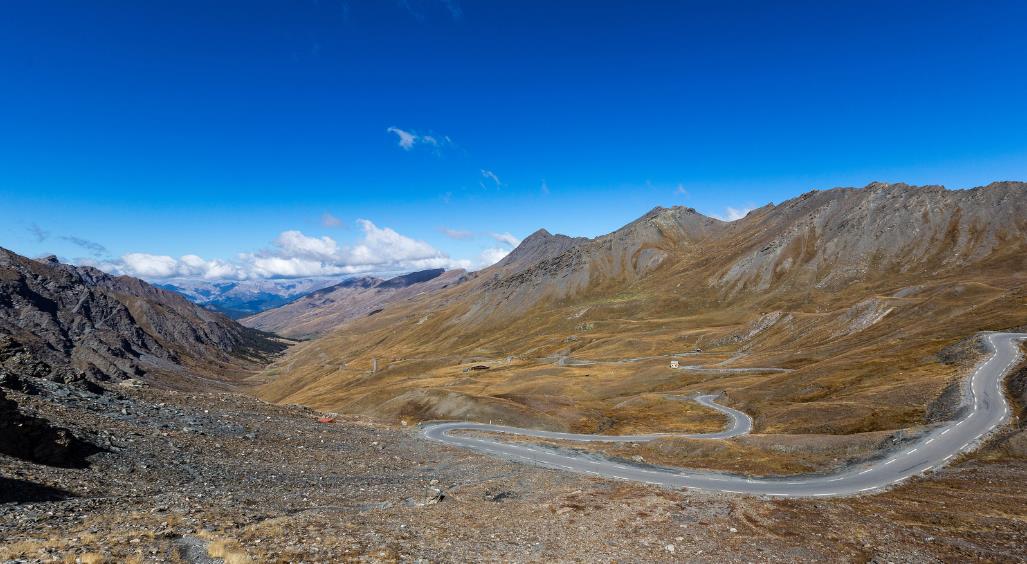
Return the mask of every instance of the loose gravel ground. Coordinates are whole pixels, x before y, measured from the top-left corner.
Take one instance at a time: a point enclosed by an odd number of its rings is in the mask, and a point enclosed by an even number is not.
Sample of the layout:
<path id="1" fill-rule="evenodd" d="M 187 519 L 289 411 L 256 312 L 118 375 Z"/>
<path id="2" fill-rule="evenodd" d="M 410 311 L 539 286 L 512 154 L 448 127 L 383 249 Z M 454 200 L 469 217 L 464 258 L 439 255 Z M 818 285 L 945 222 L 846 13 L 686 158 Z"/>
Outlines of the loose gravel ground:
<path id="1" fill-rule="evenodd" d="M 914 562 L 969 560 L 1013 561 L 1023 559 L 1027 529 L 1027 498 L 1022 487 L 1027 469 L 1022 459 L 1001 454 L 962 462 L 934 477 L 880 496 L 826 501 L 789 501 L 693 493 L 592 478 L 503 461 L 423 441 L 410 429 L 353 417 L 336 417 L 333 423 L 318 422 L 325 415 L 302 407 L 270 405 L 240 394 L 192 394 L 118 387 L 99 394 L 40 381 L 32 394 L 8 391 L 24 412 L 41 416 L 102 448 L 84 468 L 56 468 L 0 455 L 0 562 L 195 562 L 482 561 L 633 561 L 678 560 L 727 562 L 828 560 Z"/>

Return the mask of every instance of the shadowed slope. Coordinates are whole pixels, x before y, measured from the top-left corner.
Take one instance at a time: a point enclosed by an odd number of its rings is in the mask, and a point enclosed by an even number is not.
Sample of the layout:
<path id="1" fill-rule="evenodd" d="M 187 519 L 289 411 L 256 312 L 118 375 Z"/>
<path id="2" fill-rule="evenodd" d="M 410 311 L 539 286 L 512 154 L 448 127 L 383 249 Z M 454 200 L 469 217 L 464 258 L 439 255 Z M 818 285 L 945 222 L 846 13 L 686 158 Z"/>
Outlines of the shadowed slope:
<path id="1" fill-rule="evenodd" d="M 37 262 L 0 248 L 0 360 L 14 362 L 23 356 L 40 365 L 28 375 L 70 380 L 85 376 L 95 380 L 121 379 L 159 374 L 155 381 L 166 385 L 185 386 L 227 384 L 259 368 L 270 356 L 283 350 L 284 346 L 266 334 L 241 326 L 220 314 L 209 311 L 190 302 L 180 294 L 155 287 L 141 280 L 125 276 L 113 277 L 93 268 L 61 264 L 53 256 Z"/>

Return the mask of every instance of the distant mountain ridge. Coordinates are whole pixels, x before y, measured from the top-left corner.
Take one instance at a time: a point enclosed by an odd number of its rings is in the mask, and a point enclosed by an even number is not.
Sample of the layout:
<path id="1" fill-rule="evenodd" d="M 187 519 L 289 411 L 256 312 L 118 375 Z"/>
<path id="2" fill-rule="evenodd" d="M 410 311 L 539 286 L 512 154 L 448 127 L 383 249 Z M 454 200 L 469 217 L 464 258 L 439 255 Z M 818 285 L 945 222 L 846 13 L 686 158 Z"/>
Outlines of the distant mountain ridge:
<path id="1" fill-rule="evenodd" d="M 180 293 L 192 301 L 214 311 L 220 312 L 234 319 L 240 318 L 283 305 L 311 292 L 340 283 L 339 277 L 328 278 L 274 279 L 231 281 L 187 279 L 184 278 L 163 280 L 153 285 Z"/>
<path id="2" fill-rule="evenodd" d="M 247 326 L 293 338 L 305 338 L 321 334 L 349 320 L 375 312 L 389 304 L 458 284 L 467 276 L 464 270 L 446 271 L 440 268 L 409 273 L 386 280 L 372 277 L 365 277 L 349 279 L 332 286 L 315 291 L 288 304 L 242 319 L 241 323 Z"/>

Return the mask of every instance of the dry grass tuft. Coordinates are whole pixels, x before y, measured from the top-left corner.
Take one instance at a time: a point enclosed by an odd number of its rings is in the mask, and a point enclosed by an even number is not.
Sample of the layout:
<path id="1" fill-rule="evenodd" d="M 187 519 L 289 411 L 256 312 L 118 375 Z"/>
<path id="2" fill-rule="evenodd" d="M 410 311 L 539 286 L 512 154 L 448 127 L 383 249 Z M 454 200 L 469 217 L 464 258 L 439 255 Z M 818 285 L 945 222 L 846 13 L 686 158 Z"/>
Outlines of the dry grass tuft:
<path id="1" fill-rule="evenodd" d="M 207 548 L 207 552 L 210 557 L 223 559 L 226 564 L 249 564 L 253 561 L 238 542 L 230 539 L 218 539 L 210 542 Z"/>

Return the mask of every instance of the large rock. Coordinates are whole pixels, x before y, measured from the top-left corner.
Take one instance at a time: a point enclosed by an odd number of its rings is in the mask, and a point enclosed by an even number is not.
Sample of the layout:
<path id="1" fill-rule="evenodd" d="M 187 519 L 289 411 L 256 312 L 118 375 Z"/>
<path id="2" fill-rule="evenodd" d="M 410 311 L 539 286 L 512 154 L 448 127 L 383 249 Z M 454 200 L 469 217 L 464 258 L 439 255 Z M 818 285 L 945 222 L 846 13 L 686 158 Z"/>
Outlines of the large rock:
<path id="1" fill-rule="evenodd" d="M 67 429 L 52 426 L 45 420 L 20 413 L 16 402 L 7 398 L 3 389 L 0 389 L 0 453 L 17 458 L 51 466 L 80 468 L 88 465 L 87 457 L 99 451 L 97 447 L 76 437 Z"/>

